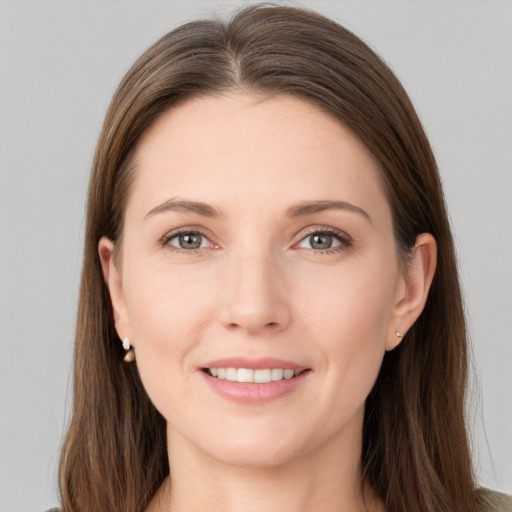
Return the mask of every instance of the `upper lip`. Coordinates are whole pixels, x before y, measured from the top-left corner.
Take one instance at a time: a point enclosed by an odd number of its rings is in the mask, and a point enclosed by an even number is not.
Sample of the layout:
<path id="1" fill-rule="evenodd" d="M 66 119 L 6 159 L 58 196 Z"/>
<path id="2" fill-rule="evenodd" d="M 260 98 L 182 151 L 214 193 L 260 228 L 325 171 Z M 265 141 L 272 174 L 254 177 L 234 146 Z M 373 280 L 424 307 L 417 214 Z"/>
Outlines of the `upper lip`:
<path id="1" fill-rule="evenodd" d="M 241 357 L 229 357 L 231 358 L 226 358 L 210 361 L 201 366 L 201 369 L 208 368 L 232 368 L 261 369 L 272 369 L 276 368 L 283 369 L 290 369 L 296 371 L 302 371 L 309 368 L 294 362 L 281 359 L 267 357 L 263 358 L 252 359 Z"/>

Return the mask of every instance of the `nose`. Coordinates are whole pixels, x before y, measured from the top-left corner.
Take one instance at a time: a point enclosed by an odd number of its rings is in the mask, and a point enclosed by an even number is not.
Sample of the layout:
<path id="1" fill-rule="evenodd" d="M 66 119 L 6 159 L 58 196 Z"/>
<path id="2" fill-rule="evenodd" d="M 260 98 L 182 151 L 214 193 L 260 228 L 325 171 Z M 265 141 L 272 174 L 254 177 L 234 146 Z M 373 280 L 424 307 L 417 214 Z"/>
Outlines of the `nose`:
<path id="1" fill-rule="evenodd" d="M 240 254 L 235 257 L 230 258 L 220 294 L 221 298 L 220 321 L 225 328 L 231 331 L 239 331 L 244 334 L 253 336 L 280 332 L 289 325 L 291 317 L 290 307 L 283 272 L 282 263 L 268 255 L 246 255 Z"/>

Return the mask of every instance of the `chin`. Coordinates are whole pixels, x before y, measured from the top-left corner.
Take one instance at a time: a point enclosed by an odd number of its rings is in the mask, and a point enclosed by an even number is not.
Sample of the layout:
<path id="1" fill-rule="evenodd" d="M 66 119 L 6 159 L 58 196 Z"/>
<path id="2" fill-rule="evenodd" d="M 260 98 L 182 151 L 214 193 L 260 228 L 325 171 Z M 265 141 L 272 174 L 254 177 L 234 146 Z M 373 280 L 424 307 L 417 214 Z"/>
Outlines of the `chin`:
<path id="1" fill-rule="evenodd" d="M 197 432 L 196 441 L 189 436 L 187 440 L 206 456 L 221 463 L 238 467 L 255 468 L 276 468 L 284 465 L 297 458 L 304 449 L 301 442 L 303 436 L 294 436 L 291 428 L 283 430 L 271 425 L 265 430 L 260 424 L 259 428 L 243 429 L 230 429 L 210 430 L 209 436 Z"/>
<path id="2" fill-rule="evenodd" d="M 210 452 L 210 456 L 223 463 L 228 465 L 250 469 L 269 469 L 281 467 L 289 463 L 301 455 L 299 454 L 296 446 L 282 446 L 281 443 L 274 443 L 270 445 L 267 443 L 233 443 L 228 446 L 217 446 L 215 450 Z"/>

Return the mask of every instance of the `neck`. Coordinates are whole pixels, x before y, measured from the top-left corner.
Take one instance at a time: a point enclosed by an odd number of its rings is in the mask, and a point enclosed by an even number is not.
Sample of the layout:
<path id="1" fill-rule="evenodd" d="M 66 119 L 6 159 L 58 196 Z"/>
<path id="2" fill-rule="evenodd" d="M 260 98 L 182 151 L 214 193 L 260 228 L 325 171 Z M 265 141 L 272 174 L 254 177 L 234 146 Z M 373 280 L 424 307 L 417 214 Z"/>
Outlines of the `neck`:
<path id="1" fill-rule="evenodd" d="M 363 512 L 384 511 L 381 502 L 370 489 L 363 486 L 360 475 L 360 456 L 361 440 L 355 444 L 339 446 L 326 445 L 278 466 L 266 467 L 255 467 L 227 464 L 199 451 L 178 433 L 174 432 L 168 438 L 170 458 L 170 472 L 172 479 L 168 477 L 150 505 L 147 512 L 202 512 L 212 508 L 229 512 L 254 512 L 264 510 L 268 512 L 288 511 L 293 512 Z"/>

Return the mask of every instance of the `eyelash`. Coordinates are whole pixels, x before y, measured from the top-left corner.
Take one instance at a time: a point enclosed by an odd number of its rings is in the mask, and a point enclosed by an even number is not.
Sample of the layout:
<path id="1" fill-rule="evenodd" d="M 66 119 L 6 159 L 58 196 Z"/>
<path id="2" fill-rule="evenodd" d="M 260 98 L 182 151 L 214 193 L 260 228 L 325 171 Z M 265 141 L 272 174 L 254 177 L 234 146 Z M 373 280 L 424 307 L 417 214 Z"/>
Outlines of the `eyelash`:
<path id="1" fill-rule="evenodd" d="M 209 241 L 208 236 L 203 232 L 196 229 L 192 229 L 182 228 L 167 234 L 162 238 L 161 243 L 164 247 L 170 251 L 175 253 L 179 253 L 194 254 L 200 252 L 203 248 L 191 249 L 192 250 L 181 249 L 170 245 L 170 241 L 182 234 L 198 235 L 204 238 Z"/>
<path id="2" fill-rule="evenodd" d="M 337 239 L 340 243 L 336 246 L 331 248 L 320 250 L 310 249 L 316 254 L 325 255 L 342 252 L 349 248 L 352 245 L 353 241 L 351 237 L 345 233 L 331 228 L 319 228 L 313 229 L 305 234 L 298 243 L 300 243 L 313 235 L 328 235 L 333 237 Z"/>
<path id="3" fill-rule="evenodd" d="M 297 245 L 313 235 L 329 235 L 336 239 L 341 243 L 334 247 L 326 249 L 310 249 L 316 254 L 324 255 L 342 252 L 351 246 L 353 242 L 352 238 L 345 233 L 331 228 L 319 228 L 315 229 L 312 229 L 303 236 L 296 245 Z M 208 237 L 203 231 L 192 229 L 183 228 L 171 232 L 165 235 L 161 241 L 161 245 L 172 252 L 179 253 L 194 254 L 200 252 L 202 248 L 193 249 L 189 250 L 175 247 L 169 244 L 172 240 L 182 234 L 198 235 L 209 241 Z"/>

